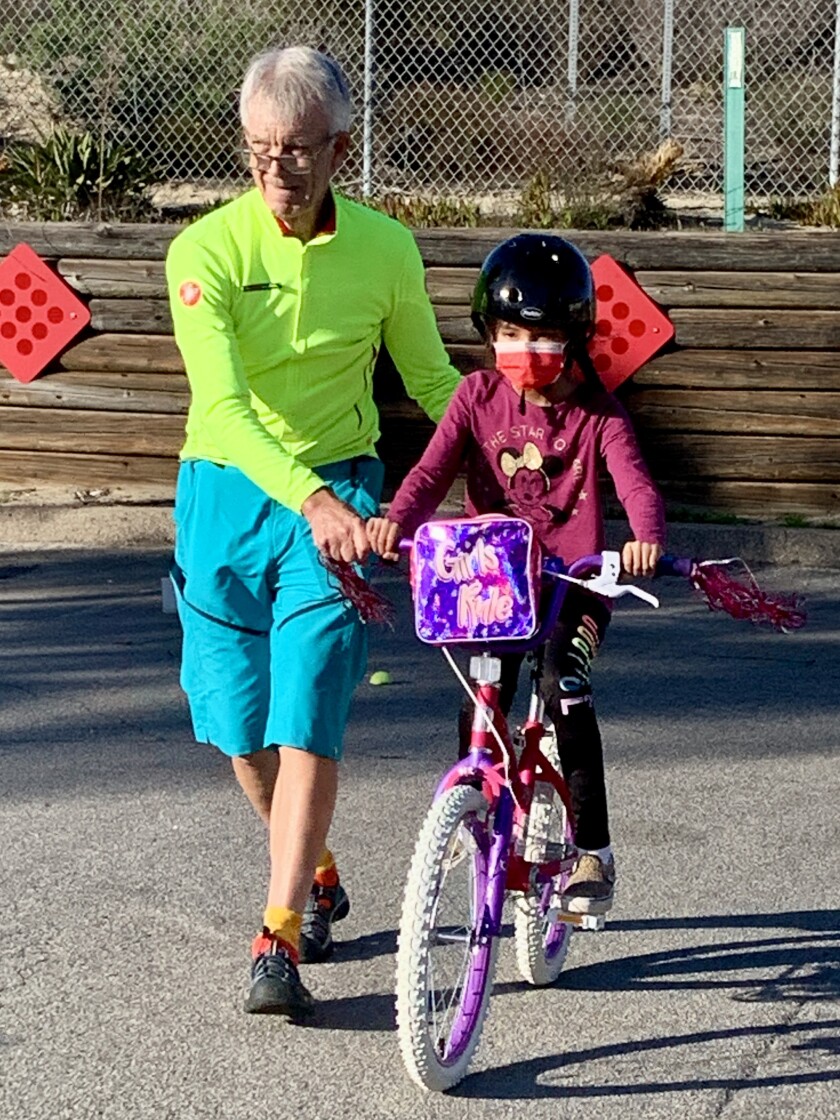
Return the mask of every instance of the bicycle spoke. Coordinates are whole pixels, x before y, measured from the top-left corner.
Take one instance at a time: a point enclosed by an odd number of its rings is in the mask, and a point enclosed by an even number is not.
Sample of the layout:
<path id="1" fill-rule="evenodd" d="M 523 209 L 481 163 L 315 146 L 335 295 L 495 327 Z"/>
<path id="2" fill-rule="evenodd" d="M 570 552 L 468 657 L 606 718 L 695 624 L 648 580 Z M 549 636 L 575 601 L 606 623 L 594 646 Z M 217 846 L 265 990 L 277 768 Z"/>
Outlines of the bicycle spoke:
<path id="1" fill-rule="evenodd" d="M 467 824 L 460 827 L 453 837 L 449 849 L 441 862 L 440 882 L 430 936 L 427 981 L 429 1029 L 436 1050 L 443 1055 L 461 1006 L 471 963 L 470 957 L 475 941 L 476 884 L 474 862 L 479 847 Z M 459 912 L 462 916 L 460 921 L 452 920 Z"/>

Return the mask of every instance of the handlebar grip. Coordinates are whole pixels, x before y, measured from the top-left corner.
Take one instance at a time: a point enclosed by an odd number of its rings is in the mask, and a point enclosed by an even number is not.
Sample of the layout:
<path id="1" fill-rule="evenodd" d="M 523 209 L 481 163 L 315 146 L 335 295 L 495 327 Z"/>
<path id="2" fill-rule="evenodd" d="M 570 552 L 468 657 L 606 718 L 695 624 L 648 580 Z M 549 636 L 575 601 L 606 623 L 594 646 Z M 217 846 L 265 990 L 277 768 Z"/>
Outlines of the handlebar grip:
<path id="1" fill-rule="evenodd" d="M 670 554 L 665 554 L 658 561 L 656 567 L 655 576 L 679 576 L 685 578 L 689 577 L 695 562 L 693 559 L 685 557 L 677 557 Z"/>

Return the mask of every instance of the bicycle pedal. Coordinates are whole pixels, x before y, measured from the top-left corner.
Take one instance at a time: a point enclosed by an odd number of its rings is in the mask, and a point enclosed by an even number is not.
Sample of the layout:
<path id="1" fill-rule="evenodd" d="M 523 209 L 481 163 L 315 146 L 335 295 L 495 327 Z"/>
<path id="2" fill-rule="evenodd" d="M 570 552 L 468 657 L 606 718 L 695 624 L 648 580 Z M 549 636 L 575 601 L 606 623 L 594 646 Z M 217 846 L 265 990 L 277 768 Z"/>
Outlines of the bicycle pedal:
<path id="1" fill-rule="evenodd" d="M 579 930 L 586 931 L 597 932 L 601 931 L 605 928 L 606 920 L 605 915 L 585 914 L 587 915 L 577 915 L 582 919 L 578 926 Z"/>
<path id="2" fill-rule="evenodd" d="M 585 914 L 573 913 L 552 907 L 546 916 L 551 922 L 562 922 L 573 926 L 582 931 L 596 932 L 605 929 L 605 914 Z"/>

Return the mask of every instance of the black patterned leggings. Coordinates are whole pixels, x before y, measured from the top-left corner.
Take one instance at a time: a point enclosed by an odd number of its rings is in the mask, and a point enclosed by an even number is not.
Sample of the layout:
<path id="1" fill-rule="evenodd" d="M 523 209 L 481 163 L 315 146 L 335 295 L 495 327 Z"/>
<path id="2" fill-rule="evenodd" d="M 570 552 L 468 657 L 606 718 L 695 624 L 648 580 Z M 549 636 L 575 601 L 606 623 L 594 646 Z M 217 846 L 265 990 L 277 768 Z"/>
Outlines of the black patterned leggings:
<path id="1" fill-rule="evenodd" d="M 575 840 L 579 848 L 590 849 L 605 847 L 610 841 L 602 744 L 594 709 L 590 680 L 590 668 L 604 637 L 611 613 L 601 600 L 570 586 L 566 594 L 556 627 L 545 648 L 541 687 L 547 713 L 555 727 L 562 772 L 569 789 L 577 824 Z M 509 713 L 516 693 L 523 654 L 502 654 L 500 705 L 506 717 Z M 468 751 L 474 706 L 467 699 L 459 714 L 459 739 L 462 755 Z"/>

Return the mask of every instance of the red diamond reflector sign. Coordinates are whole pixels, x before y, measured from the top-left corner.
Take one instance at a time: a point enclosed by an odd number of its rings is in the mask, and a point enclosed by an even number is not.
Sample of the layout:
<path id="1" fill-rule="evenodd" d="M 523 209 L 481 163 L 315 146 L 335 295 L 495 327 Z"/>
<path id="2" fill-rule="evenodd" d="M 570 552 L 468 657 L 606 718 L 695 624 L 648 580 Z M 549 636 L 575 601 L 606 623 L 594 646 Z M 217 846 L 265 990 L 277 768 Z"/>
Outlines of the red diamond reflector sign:
<path id="1" fill-rule="evenodd" d="M 0 361 L 16 379 L 24 383 L 32 381 L 50 362 L 90 321 L 89 310 L 64 281 L 51 270 L 29 245 L 21 243 L 12 250 L 0 265 Z"/>
<path id="2" fill-rule="evenodd" d="M 588 348 L 596 370 L 606 389 L 612 391 L 637 371 L 674 337 L 675 327 L 659 307 L 611 256 L 605 254 L 597 258 L 591 265 L 596 295 L 596 330 Z"/>

